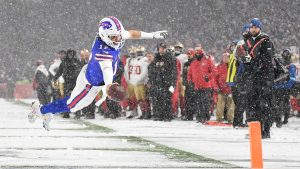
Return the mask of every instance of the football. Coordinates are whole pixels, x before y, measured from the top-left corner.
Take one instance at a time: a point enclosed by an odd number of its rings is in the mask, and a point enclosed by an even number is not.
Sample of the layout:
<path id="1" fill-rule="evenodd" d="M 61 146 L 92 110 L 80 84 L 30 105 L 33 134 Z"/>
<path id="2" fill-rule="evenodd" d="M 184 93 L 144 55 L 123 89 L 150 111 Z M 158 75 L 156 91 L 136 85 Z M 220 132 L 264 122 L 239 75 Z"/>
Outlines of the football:
<path id="1" fill-rule="evenodd" d="M 108 86 L 107 90 L 107 94 L 109 98 L 110 99 L 115 101 L 118 102 L 126 99 L 127 97 L 126 91 L 124 87 L 117 83 L 112 83 L 112 84 Z"/>

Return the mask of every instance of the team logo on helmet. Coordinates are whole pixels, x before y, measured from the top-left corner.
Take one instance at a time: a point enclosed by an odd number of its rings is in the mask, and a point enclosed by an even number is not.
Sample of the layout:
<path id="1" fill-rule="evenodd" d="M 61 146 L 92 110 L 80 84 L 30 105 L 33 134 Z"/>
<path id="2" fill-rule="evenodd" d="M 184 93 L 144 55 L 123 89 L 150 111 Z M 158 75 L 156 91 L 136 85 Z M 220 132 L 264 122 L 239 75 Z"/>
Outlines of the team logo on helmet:
<path id="1" fill-rule="evenodd" d="M 108 21 L 103 21 L 105 22 L 101 22 L 99 25 L 100 28 L 102 26 L 104 30 L 107 29 L 111 28 L 112 26 L 112 24 Z"/>

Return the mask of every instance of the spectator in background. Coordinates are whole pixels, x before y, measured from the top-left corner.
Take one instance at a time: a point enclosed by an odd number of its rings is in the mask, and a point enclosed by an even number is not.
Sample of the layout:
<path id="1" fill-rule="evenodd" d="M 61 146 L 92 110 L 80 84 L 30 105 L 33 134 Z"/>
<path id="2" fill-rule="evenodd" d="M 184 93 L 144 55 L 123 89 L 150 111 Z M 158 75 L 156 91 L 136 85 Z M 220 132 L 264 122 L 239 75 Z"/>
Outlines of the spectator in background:
<path id="1" fill-rule="evenodd" d="M 148 64 L 149 64 L 148 67 L 148 81 L 146 85 L 147 89 L 147 94 L 149 97 L 149 101 L 150 107 L 151 117 L 153 114 L 153 101 L 154 97 L 153 99 L 154 95 L 153 94 L 155 93 L 151 92 L 151 84 L 149 80 L 150 77 L 152 72 L 154 72 L 155 67 L 154 66 L 152 63 L 153 63 L 154 59 L 155 58 L 153 53 L 151 52 L 147 52 L 145 56 L 146 56 Z"/>
<path id="2" fill-rule="evenodd" d="M 226 118 L 228 123 L 232 123 L 233 122 L 234 114 L 234 107 L 235 109 L 234 103 L 233 101 L 230 87 L 227 85 L 226 80 L 227 75 L 229 58 L 230 54 L 228 53 L 224 53 L 222 59 L 221 63 L 217 66 L 216 71 L 216 81 L 218 94 L 217 105 L 217 114 L 216 112 L 217 120 L 218 122 L 222 122 L 224 117 L 224 113 L 225 109 L 224 109 L 226 106 L 227 114 L 227 118 Z"/>
<path id="3" fill-rule="evenodd" d="M 89 60 L 90 54 L 89 50 L 84 48 L 84 50 L 83 48 L 80 52 L 80 59 L 82 63 L 82 65 L 83 65 L 87 64 Z"/>
<path id="4" fill-rule="evenodd" d="M 251 91 L 251 88 L 253 80 L 251 77 L 252 75 L 252 67 L 249 60 L 249 57 L 245 57 L 248 53 L 251 43 L 251 36 L 249 31 L 250 27 L 250 23 L 246 23 L 248 24 L 243 25 L 242 32 L 241 30 L 243 39 L 239 41 L 234 40 L 231 44 L 229 49 L 230 53 L 231 51 L 228 71 L 227 82 L 231 87 L 233 98 L 235 105 L 235 109 L 233 125 L 234 128 L 245 127 L 248 125 L 244 122 L 244 113 L 246 113 L 246 118 L 247 118 L 249 109 L 248 100 L 248 95 Z M 244 52 L 240 52 L 241 49 Z"/>
<path id="5" fill-rule="evenodd" d="M 289 101 L 290 99 L 291 89 L 295 87 L 296 81 L 297 68 L 296 67 L 294 63 L 293 65 L 294 60 L 292 60 L 292 54 L 289 49 L 288 49 L 283 50 L 281 57 L 282 56 L 286 70 L 283 69 L 283 65 L 278 64 L 277 66 L 281 66 L 282 73 L 281 74 L 274 82 L 273 89 L 274 107 L 273 105 L 274 117 L 274 122 L 276 122 L 276 127 L 280 128 L 281 126 L 282 128 L 282 124 L 287 124 L 290 112 L 290 105 Z M 284 116 L 284 120 L 282 122 L 282 116 Z M 280 60 L 276 60 L 277 63 Z"/>
<path id="6" fill-rule="evenodd" d="M 6 76 L 7 88 L 7 98 L 10 99 L 14 98 L 14 95 L 16 83 L 17 78 L 16 75 L 16 71 L 14 70 L 10 70 L 12 71 L 7 72 Z"/>
<path id="7" fill-rule="evenodd" d="M 147 62 L 150 64 L 154 61 L 154 57 L 155 58 L 153 53 L 151 52 L 147 52 L 145 56 L 147 58 Z"/>
<path id="8" fill-rule="evenodd" d="M 128 118 L 132 118 L 136 116 L 138 116 L 137 107 L 137 100 L 135 96 L 134 89 L 134 85 L 132 82 L 131 75 L 136 72 L 133 71 L 134 67 L 131 62 L 136 59 L 137 55 L 137 49 L 135 46 L 131 46 L 128 50 L 129 54 L 129 56 L 126 60 L 126 64 L 124 68 L 124 75 L 127 85 L 128 83 L 127 89 L 128 99 L 128 109 L 126 110 L 129 110 L 127 117 Z"/>
<path id="9" fill-rule="evenodd" d="M 194 94 L 195 90 L 193 86 L 188 83 L 187 75 L 189 70 L 190 65 L 194 60 L 194 58 L 195 52 L 193 48 L 189 48 L 186 53 L 188 58 L 188 62 L 184 63 L 182 75 L 182 82 L 184 86 L 185 90 L 185 110 L 182 115 L 182 120 L 193 120 L 193 116 L 195 109 L 194 109 L 196 105 L 195 102 L 195 98 Z"/>
<path id="10" fill-rule="evenodd" d="M 0 74 L 0 83 L 6 83 L 6 75 L 5 71 L 2 71 L 1 69 Z"/>
<path id="11" fill-rule="evenodd" d="M 125 78 L 128 84 L 128 93 L 130 97 L 134 97 L 140 107 L 142 114 L 138 119 L 150 119 L 151 117 L 149 98 L 148 99 L 146 88 L 147 90 L 146 85 L 148 82 L 148 67 L 149 63 L 146 58 L 144 54 L 145 54 L 145 47 L 143 46 L 138 46 L 136 49 L 136 57 L 130 58 L 127 60 L 127 64 L 125 68 Z"/>
<path id="12" fill-rule="evenodd" d="M 165 121 L 170 121 L 173 119 L 172 114 L 172 109 L 171 96 L 174 91 L 174 87 L 176 84 L 177 71 L 176 68 L 176 61 L 174 57 L 173 57 L 171 53 L 166 52 L 167 46 L 164 42 L 157 45 L 158 53 L 156 53 L 154 61 L 151 64 L 153 65 L 148 68 L 149 76 L 149 82 L 151 90 L 153 102 L 153 110 L 154 120 Z"/>
<path id="13" fill-rule="evenodd" d="M 7 76 L 5 71 L 1 70 L 0 71 L 0 98 L 7 98 Z"/>
<path id="14" fill-rule="evenodd" d="M 178 98 L 176 99 L 179 99 L 179 106 L 181 114 L 181 116 L 183 116 L 185 111 L 185 91 L 184 87 L 182 83 L 182 76 L 184 64 L 188 61 L 188 57 L 184 52 L 184 47 L 182 43 L 180 42 L 176 42 L 175 46 L 174 44 L 175 56 L 177 60 L 177 64 L 179 68 L 176 69 L 179 69 L 177 83 L 175 91 L 178 91 Z M 176 110 L 177 112 L 178 105 L 176 106 Z"/>
<path id="15" fill-rule="evenodd" d="M 80 61 L 76 56 L 76 51 L 71 49 L 68 49 L 66 53 L 66 57 L 62 59 L 62 63 L 61 63 L 57 72 L 55 75 L 53 80 L 56 81 L 57 81 L 60 76 L 63 76 L 64 80 L 64 96 L 70 96 L 70 95 L 76 84 L 76 80 L 79 73 L 82 67 L 82 63 Z M 65 118 L 69 118 L 70 117 L 69 113 L 64 113 L 63 117 Z"/>
<path id="16" fill-rule="evenodd" d="M 210 113 L 209 113 L 212 102 L 212 97 L 213 86 L 212 82 L 214 78 L 215 67 L 210 57 L 205 55 L 203 51 L 204 50 L 198 50 L 196 54 L 195 55 L 195 59 L 191 64 L 188 73 L 188 83 L 191 87 L 195 89 L 195 99 L 197 103 L 197 108 L 195 108 L 197 121 L 198 122 L 204 123 L 210 119 Z"/>
<path id="17" fill-rule="evenodd" d="M 51 101 L 50 98 L 51 91 L 50 84 L 50 78 L 49 73 L 45 66 L 43 64 L 41 60 L 38 60 L 36 63 L 37 68 L 36 68 L 34 77 L 33 82 L 33 89 L 37 91 L 38 101 L 39 99 L 40 104 L 44 105 L 50 102 Z"/>
<path id="18" fill-rule="evenodd" d="M 50 74 L 50 78 L 52 81 L 57 72 L 62 61 L 62 60 L 66 55 L 66 51 L 62 50 L 58 52 L 57 56 L 54 60 L 54 62 L 50 65 L 49 70 Z M 53 82 L 52 89 L 52 100 L 55 100 L 63 97 L 64 95 L 64 80 L 62 76 L 61 75 L 57 81 L 57 84 L 54 84 Z"/>
<path id="19" fill-rule="evenodd" d="M 263 27 L 262 22 L 257 18 L 253 18 L 250 23 L 250 32 L 252 36 L 251 40 L 253 43 L 252 47 L 249 53 L 250 57 L 252 58 L 250 62 L 252 69 L 252 74 L 253 84 L 251 87 L 251 91 L 248 96 L 250 106 L 249 115 L 248 121 L 260 121 L 261 125 L 261 133 L 263 139 L 270 138 L 270 130 L 272 123 L 271 113 L 272 97 L 272 87 L 274 79 L 274 68 L 272 62 L 274 55 L 274 49 L 273 44 L 268 36 L 261 31 L 262 27 Z"/>
<path id="20" fill-rule="evenodd" d="M 298 73 L 296 75 L 296 82 L 292 90 L 291 91 L 291 96 L 292 96 L 290 100 L 291 107 L 294 115 L 299 118 L 300 116 L 300 85 L 299 81 L 300 77 L 300 74 Z M 300 56 L 295 53 L 292 53 L 291 59 L 293 64 L 296 66 L 297 70 L 297 72 L 299 72 L 300 70 L 299 57 Z"/>

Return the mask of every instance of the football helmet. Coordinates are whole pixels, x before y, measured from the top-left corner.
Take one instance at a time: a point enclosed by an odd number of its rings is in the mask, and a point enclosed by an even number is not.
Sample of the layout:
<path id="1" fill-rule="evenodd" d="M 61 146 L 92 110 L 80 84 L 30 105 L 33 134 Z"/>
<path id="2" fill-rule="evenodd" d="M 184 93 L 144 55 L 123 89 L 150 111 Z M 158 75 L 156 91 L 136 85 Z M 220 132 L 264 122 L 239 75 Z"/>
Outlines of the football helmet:
<path id="1" fill-rule="evenodd" d="M 144 46 L 140 45 L 137 47 L 137 56 L 144 56 L 144 54 L 146 50 Z"/>
<path id="2" fill-rule="evenodd" d="M 122 24 L 116 17 L 112 16 L 109 16 L 102 19 L 99 24 L 99 31 L 98 29 L 99 36 L 107 45 L 117 50 L 122 48 L 125 43 L 125 39 L 124 36 L 125 30 Z"/>
<path id="3" fill-rule="evenodd" d="M 134 46 L 130 46 L 128 49 L 129 56 L 133 58 L 137 56 L 137 48 Z"/>
<path id="4" fill-rule="evenodd" d="M 175 55 L 181 55 L 179 54 L 183 53 L 184 47 L 182 43 L 180 42 L 178 40 L 174 46 Z"/>

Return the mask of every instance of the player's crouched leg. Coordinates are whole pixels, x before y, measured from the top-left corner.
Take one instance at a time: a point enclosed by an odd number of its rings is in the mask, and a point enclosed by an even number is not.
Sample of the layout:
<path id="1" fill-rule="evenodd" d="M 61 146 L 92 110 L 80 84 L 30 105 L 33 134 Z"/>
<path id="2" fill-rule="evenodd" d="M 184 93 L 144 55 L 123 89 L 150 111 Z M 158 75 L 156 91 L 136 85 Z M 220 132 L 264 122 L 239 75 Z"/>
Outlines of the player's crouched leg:
<path id="1" fill-rule="evenodd" d="M 104 85 L 102 86 L 93 86 L 90 84 L 88 82 L 85 76 L 87 66 L 84 66 L 79 74 L 77 78 L 75 87 L 72 92 L 70 97 L 67 101 L 67 106 L 70 111 L 72 113 L 82 109 L 85 107 L 86 107 L 91 104 L 96 97 L 100 90 L 101 91 L 103 89 Z"/>
<path id="2" fill-rule="evenodd" d="M 80 110 L 90 105 L 96 97 L 99 92 L 100 91 L 101 91 L 104 86 L 92 86 L 88 84 L 80 86 L 76 89 L 77 85 L 76 86 L 72 93 L 70 98 L 67 101 L 68 108 L 69 108 L 71 112 L 75 112 Z"/>

